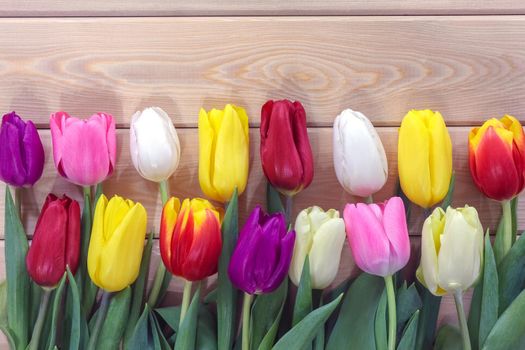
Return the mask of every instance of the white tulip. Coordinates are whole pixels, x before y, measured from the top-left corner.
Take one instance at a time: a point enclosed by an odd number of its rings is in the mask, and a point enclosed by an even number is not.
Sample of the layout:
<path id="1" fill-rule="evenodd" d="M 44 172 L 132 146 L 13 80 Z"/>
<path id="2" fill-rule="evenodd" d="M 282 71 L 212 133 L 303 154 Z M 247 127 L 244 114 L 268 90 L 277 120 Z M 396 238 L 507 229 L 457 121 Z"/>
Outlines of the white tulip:
<path id="1" fill-rule="evenodd" d="M 160 108 L 156 107 L 151 107 L 144 110 L 136 112 L 132 117 L 130 129 L 130 151 L 133 164 L 141 176 L 151 181 L 158 182 L 166 180 L 174 173 L 178 166 L 180 158 L 180 145 L 178 136 L 176 130 L 167 113 Z"/>
<path id="2" fill-rule="evenodd" d="M 345 230 L 344 221 L 339 216 L 339 212 L 333 209 L 324 212 L 321 208 L 315 206 L 302 210 L 298 215 L 295 224 L 296 237 L 292 260 L 290 265 L 289 274 L 290 278 L 295 285 L 299 284 L 304 262 L 308 254 L 309 260 L 311 283 L 313 289 L 323 289 L 329 286 L 333 281 L 337 274 L 339 266 L 341 253 L 344 244 L 345 236 Z"/>
<path id="3" fill-rule="evenodd" d="M 363 197 L 367 197 L 378 191 L 383 187 L 387 180 L 388 174 L 388 166 L 385 151 L 382 143 L 375 129 L 367 117 L 361 113 L 350 109 L 345 109 L 335 120 L 333 130 L 333 153 L 334 165 L 337 178 L 346 191 L 353 195 Z"/>
<path id="4" fill-rule="evenodd" d="M 466 206 L 462 208 L 455 209 L 448 207 L 446 213 L 439 207 L 425 220 L 422 233 L 421 261 L 417 276 L 430 292 L 436 295 L 442 295 L 466 290 L 474 284 L 480 275 L 483 261 L 483 230 L 476 209 L 472 207 Z"/>

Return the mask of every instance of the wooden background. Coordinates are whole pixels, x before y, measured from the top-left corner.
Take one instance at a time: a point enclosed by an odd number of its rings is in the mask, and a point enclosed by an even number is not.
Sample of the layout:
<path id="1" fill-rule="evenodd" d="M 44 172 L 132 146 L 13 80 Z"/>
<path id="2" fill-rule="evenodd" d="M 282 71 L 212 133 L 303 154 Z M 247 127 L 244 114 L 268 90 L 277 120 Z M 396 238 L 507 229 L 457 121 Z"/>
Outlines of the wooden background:
<path id="1" fill-rule="evenodd" d="M 148 210 L 150 229 L 157 229 L 161 207 L 156 185 L 141 178 L 132 166 L 129 154 L 129 120 L 134 111 L 156 105 L 167 111 L 178 130 L 182 148 L 182 157 L 178 171 L 170 181 L 171 193 L 179 197 L 202 196 L 197 177 L 198 143 L 196 126 L 199 108 L 222 108 L 227 102 L 246 107 L 251 125 L 251 166 L 248 186 L 240 201 L 241 221 L 255 204 L 264 202 L 265 180 L 260 166 L 258 129 L 261 105 L 267 100 L 285 98 L 301 100 L 306 109 L 315 165 L 315 176 L 312 185 L 297 196 L 294 211 L 316 204 L 324 207 L 342 209 L 345 203 L 360 200 L 345 193 L 337 182 L 332 163 L 332 122 L 341 109 L 350 108 L 364 112 L 376 126 L 387 151 L 390 181 L 374 198 L 381 200 L 394 194 L 397 180 L 397 128 L 407 110 L 429 108 L 440 111 L 446 120 L 453 141 L 454 167 L 457 178 L 454 205 L 468 204 L 477 207 L 485 227 L 495 228 L 500 212 L 499 205 L 484 198 L 472 184 L 467 163 L 467 136 L 470 129 L 487 119 L 509 113 L 525 121 L 525 4 L 520 1 L 425 0 L 325 1 L 244 1 L 236 0 L 188 2 L 179 0 L 79 1 L 0 0 L 0 113 L 14 110 L 24 118 L 31 119 L 39 126 L 47 156 L 43 178 L 31 189 L 25 189 L 23 195 L 23 221 L 28 233 L 32 233 L 39 208 L 48 192 L 65 193 L 81 201 L 81 191 L 58 176 L 54 168 L 48 122 L 50 113 L 63 109 L 74 116 L 86 117 L 99 110 L 116 117 L 118 129 L 118 162 L 115 173 L 104 185 L 106 194 L 118 194 L 143 203 Z M 422 213 L 416 211 L 410 223 L 413 247 L 411 267 L 418 264 Z M 357 272 L 346 247 L 336 283 Z M 444 298 L 439 322 L 457 322 L 452 299 Z M 519 230 L 525 229 L 525 204 L 519 204 Z M 180 298 L 180 282 L 175 280 L 170 289 L 172 299 Z M 154 265 L 159 261 L 156 244 Z M 3 194 L 0 198 L 0 212 L 3 208 Z M 0 277 L 6 275 L 2 266 Z"/>

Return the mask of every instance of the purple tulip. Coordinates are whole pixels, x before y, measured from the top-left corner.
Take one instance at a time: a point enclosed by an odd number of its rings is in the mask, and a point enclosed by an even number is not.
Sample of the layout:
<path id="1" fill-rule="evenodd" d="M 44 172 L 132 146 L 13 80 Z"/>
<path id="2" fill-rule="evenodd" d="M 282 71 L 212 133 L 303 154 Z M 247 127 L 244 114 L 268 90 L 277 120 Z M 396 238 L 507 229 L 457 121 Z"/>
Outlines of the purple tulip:
<path id="1" fill-rule="evenodd" d="M 287 275 L 293 252 L 295 237 L 295 231 L 287 232 L 285 216 L 281 213 L 269 215 L 264 213 L 259 205 L 252 212 L 240 233 L 238 241 L 229 264 L 228 273 L 233 284 L 239 289 L 249 294 L 258 294 L 269 293 L 276 289 Z"/>
<path id="2" fill-rule="evenodd" d="M 32 185 L 41 177 L 43 170 L 45 156 L 43 146 L 36 128 L 34 124 L 30 121 L 24 122 L 14 111 L 3 116 L 0 132 L 0 179 L 10 185 L 19 187 L 23 186 Z"/>

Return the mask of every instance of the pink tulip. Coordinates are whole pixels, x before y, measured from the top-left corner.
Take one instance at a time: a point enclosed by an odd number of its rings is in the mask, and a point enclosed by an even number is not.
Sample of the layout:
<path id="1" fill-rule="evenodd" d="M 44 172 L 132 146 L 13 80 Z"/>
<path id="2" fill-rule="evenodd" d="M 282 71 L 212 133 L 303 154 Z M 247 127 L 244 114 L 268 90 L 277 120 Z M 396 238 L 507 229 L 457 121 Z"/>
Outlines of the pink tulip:
<path id="1" fill-rule="evenodd" d="M 344 218 L 347 235 L 354 260 L 360 269 L 370 274 L 384 277 L 389 276 L 403 268 L 407 263 L 410 256 L 410 244 L 403 201 L 398 197 L 393 197 L 383 203 L 377 204 L 366 204 L 362 203 L 352 204 L 347 204 L 344 211 Z"/>
<path id="2" fill-rule="evenodd" d="M 111 115 L 102 113 L 93 114 L 87 121 L 72 117 L 64 112 L 58 112 L 51 115 L 50 124 L 53 146 L 54 163 L 59 173 L 73 183 L 83 186 L 90 186 L 101 182 L 113 172 L 116 161 L 116 144 L 115 123 Z"/>

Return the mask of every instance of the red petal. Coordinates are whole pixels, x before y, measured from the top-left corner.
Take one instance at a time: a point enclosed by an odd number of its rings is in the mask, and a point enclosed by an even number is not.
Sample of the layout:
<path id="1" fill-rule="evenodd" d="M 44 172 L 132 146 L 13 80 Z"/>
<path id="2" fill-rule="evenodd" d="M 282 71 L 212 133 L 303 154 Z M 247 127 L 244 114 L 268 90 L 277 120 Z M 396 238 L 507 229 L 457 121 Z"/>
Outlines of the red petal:
<path id="1" fill-rule="evenodd" d="M 80 209 L 79 205 L 77 201 L 73 200 L 66 196 L 64 196 L 68 210 L 68 216 L 66 250 L 65 255 L 66 263 L 69 267 L 72 273 L 75 274 L 78 267 L 79 262 L 80 248 L 81 232 Z"/>
<path id="2" fill-rule="evenodd" d="M 313 163 L 313 157 L 307 131 L 306 118 L 306 113 L 301 103 L 297 101 L 294 102 L 295 110 L 295 120 L 292 124 L 294 129 L 294 139 L 302 164 L 303 171 L 302 188 L 305 188 L 309 186 L 313 179 L 314 170 Z"/>

